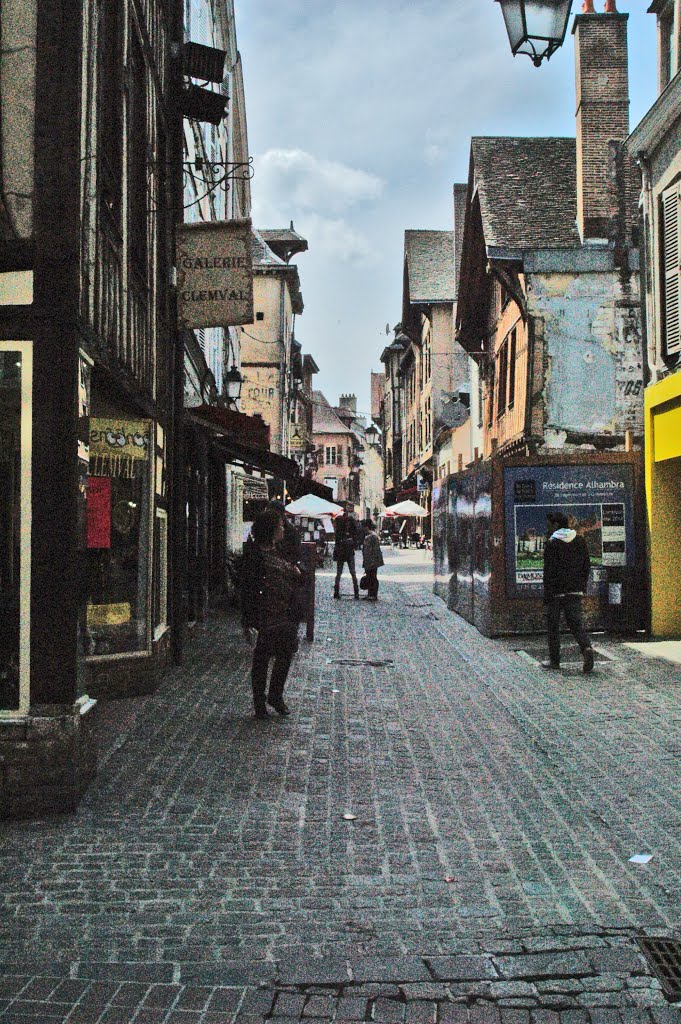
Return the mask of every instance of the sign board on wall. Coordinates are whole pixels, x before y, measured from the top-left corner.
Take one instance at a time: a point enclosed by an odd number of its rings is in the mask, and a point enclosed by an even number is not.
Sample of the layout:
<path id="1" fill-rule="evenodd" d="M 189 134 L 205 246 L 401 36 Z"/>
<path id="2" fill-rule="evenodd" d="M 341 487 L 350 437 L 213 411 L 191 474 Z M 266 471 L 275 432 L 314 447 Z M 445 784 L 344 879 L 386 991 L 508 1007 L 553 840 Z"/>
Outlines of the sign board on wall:
<path id="1" fill-rule="evenodd" d="M 253 323 L 253 274 L 251 244 L 251 219 L 240 220 L 193 223 L 177 226 L 176 252 L 178 289 L 178 316 L 180 328 L 190 329 Z"/>
<path id="2" fill-rule="evenodd" d="M 504 473 L 505 511 L 505 546 L 507 593 L 509 597 L 538 597 L 543 595 L 543 555 L 546 538 L 546 518 L 549 511 L 556 510 L 567 515 L 571 526 L 585 537 L 592 563 L 591 584 L 607 584 L 609 568 L 620 569 L 633 568 L 635 564 L 633 498 L 633 474 L 630 466 L 615 465 L 549 466 L 506 467 Z"/>

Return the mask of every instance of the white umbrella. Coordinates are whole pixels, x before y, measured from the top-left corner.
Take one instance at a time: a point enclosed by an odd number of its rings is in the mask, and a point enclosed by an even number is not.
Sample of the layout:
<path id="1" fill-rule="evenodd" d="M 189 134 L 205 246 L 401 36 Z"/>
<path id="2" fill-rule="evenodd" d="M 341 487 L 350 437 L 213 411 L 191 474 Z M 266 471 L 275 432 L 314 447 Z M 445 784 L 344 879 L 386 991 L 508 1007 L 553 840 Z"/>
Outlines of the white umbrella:
<path id="1" fill-rule="evenodd" d="M 412 500 L 405 500 L 394 505 L 386 507 L 385 514 L 387 517 L 406 516 L 428 516 L 428 511 Z"/>
<path id="2" fill-rule="evenodd" d="M 343 512 L 343 507 L 312 494 L 306 494 L 292 502 L 285 507 L 286 512 L 292 515 L 305 516 L 312 518 L 317 518 L 325 516 L 336 516 Z"/>

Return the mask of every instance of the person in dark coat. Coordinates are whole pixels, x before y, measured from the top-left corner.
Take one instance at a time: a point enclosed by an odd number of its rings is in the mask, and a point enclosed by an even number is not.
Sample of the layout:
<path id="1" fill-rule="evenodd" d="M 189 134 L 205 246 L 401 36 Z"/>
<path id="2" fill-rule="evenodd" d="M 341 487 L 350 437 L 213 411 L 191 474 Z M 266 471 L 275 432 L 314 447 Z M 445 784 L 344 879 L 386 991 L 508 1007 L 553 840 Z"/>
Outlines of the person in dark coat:
<path id="1" fill-rule="evenodd" d="M 363 542 L 363 565 L 367 579 L 367 600 L 378 601 L 379 584 L 377 574 L 378 568 L 384 565 L 384 560 L 378 535 L 375 526 L 371 520 L 366 521 L 367 532 Z"/>
<path id="2" fill-rule="evenodd" d="M 340 582 L 344 565 L 347 564 L 353 582 L 354 594 L 355 599 L 359 599 L 359 589 L 355 567 L 355 551 L 357 544 L 357 525 L 354 517 L 344 511 L 342 515 L 337 516 L 334 522 L 335 541 L 333 554 L 333 558 L 337 565 L 334 589 L 334 598 L 340 598 Z"/>
<path id="3" fill-rule="evenodd" d="M 299 532 L 287 517 L 284 503 L 280 500 L 274 499 L 268 502 L 266 508 L 275 511 L 280 517 L 283 527 L 283 535 L 281 540 L 277 546 L 278 553 L 288 562 L 293 565 L 299 565 L 301 556 L 301 542 Z"/>
<path id="4" fill-rule="evenodd" d="M 276 548 L 283 536 L 283 527 L 280 515 L 273 508 L 258 514 L 252 526 L 253 542 L 246 547 L 242 572 L 242 625 L 247 636 L 257 633 L 253 654 L 251 675 L 255 718 L 266 720 L 268 703 L 279 715 L 287 716 L 290 712 L 283 698 L 285 684 L 293 657 L 298 648 L 298 627 L 295 607 L 297 592 L 302 580 L 300 569 L 283 559 Z M 267 683 L 270 661 L 273 661 L 268 691 Z"/>
<path id="5" fill-rule="evenodd" d="M 579 645 L 583 659 L 583 670 L 586 674 L 593 669 L 594 653 L 591 644 L 582 624 L 581 599 L 585 594 L 590 568 L 590 559 L 585 539 L 571 529 L 566 514 L 554 511 L 547 516 L 548 539 L 544 551 L 544 600 L 547 610 L 547 623 L 549 660 L 542 662 L 542 667 L 549 669 L 560 669 L 560 618 L 562 610 L 569 629 Z"/>

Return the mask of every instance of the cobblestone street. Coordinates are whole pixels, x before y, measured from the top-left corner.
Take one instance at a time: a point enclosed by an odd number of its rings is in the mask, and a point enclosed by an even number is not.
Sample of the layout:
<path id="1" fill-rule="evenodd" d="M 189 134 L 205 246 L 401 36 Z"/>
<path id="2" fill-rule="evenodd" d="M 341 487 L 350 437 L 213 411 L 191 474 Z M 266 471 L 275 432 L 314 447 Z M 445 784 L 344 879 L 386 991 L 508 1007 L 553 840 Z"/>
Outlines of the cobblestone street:
<path id="1" fill-rule="evenodd" d="M 100 706 L 100 774 L 74 817 L 3 825 L 1 1021 L 65 1021 L 71 1024 L 217 1024 L 234 1020 L 358 1020 L 442 1024 L 568 1024 L 679 1020 L 637 949 L 635 934 L 681 937 L 681 715 L 678 665 L 638 655 L 620 644 L 597 642 L 597 669 L 586 677 L 567 654 L 561 673 L 543 673 L 535 663 L 541 649 L 535 640 L 490 641 L 453 614 L 431 592 L 432 564 L 424 552 L 388 552 L 377 605 L 352 600 L 347 576 L 342 601 L 333 601 L 330 571 L 319 573 L 316 642 L 302 645 L 286 693 L 293 715 L 258 723 L 251 718 L 248 652 L 233 616 L 217 615 L 197 632 L 183 667 L 172 669 L 154 697 Z M 653 854 L 645 866 L 628 862 L 635 854 Z"/>

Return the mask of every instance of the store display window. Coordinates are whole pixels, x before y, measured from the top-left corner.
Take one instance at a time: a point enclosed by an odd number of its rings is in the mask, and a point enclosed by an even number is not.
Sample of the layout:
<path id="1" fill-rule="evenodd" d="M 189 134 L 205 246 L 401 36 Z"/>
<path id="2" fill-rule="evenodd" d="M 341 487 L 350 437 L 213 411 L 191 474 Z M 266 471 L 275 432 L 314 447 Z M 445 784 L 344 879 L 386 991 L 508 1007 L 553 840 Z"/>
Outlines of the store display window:
<path id="1" fill-rule="evenodd" d="M 0 346 L 0 712 L 9 713 L 28 710 L 29 696 L 30 604 L 31 447 L 31 422 L 32 350 L 30 342 L 13 342 L 1 341 Z"/>
<path id="2" fill-rule="evenodd" d="M 151 643 L 150 629 L 151 609 L 150 596 L 152 425 L 150 420 L 91 417 L 89 428 L 89 472 L 87 486 L 86 545 L 88 559 L 88 589 L 85 648 L 89 656 L 107 656 L 149 652 Z"/>

